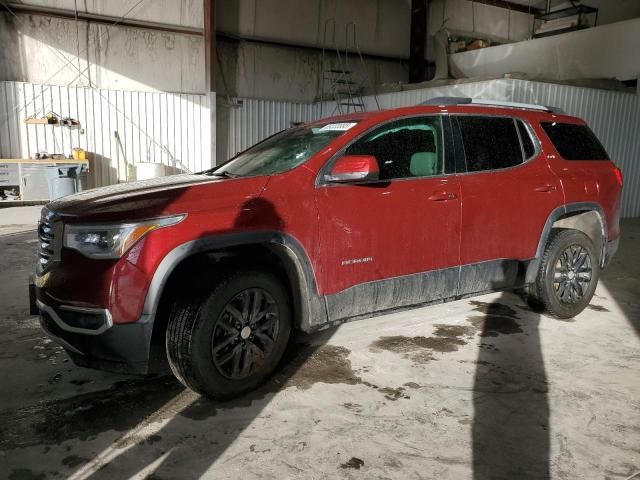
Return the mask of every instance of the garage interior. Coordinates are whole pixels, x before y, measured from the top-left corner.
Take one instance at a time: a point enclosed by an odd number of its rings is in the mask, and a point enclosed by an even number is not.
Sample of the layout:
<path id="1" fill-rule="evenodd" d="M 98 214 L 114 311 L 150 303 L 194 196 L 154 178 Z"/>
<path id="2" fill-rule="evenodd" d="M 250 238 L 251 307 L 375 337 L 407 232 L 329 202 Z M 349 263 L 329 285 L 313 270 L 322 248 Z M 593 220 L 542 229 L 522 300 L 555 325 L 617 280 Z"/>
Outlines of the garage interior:
<path id="1" fill-rule="evenodd" d="M 12 479 L 85 478 L 183 479 L 187 478 L 600 479 L 640 480 L 640 109 L 640 3 L 636 0 L 307 0 L 0 0 L 0 267 L 3 274 L 0 289 L 0 477 Z M 183 172 L 197 172 L 220 164 L 264 138 L 299 123 L 339 114 L 416 105 L 430 98 L 456 96 L 555 106 L 587 121 L 624 175 L 620 249 L 604 272 L 589 308 L 566 322 L 533 312 L 516 293 L 500 292 L 455 302 L 375 316 L 310 335 L 298 335 L 274 377 L 256 391 L 230 402 L 215 402 L 189 391 L 171 376 L 135 377 L 79 368 L 41 331 L 38 317 L 30 315 L 27 282 L 34 268 L 39 212 L 52 196 Z"/>

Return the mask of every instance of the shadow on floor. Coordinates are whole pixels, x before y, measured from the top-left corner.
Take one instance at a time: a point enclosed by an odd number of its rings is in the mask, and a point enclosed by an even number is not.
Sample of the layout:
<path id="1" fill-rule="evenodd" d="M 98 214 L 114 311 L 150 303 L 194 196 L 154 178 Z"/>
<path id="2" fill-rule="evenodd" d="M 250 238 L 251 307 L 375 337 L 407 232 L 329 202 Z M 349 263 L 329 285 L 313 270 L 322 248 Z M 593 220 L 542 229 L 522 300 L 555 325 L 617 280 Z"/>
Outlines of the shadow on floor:
<path id="1" fill-rule="evenodd" d="M 634 219 L 623 219 L 621 225 L 621 239 L 619 249 L 609 265 L 602 274 L 601 281 L 612 298 L 624 313 L 628 322 L 634 329 L 636 333 L 640 338 L 640 257 L 638 253 L 640 246 L 640 218 Z M 598 300 L 597 295 L 593 302 Z"/>
<path id="2" fill-rule="evenodd" d="M 168 415 L 166 424 L 148 437 L 135 437 L 129 432 L 119 446 L 127 446 L 128 439 L 132 438 L 134 445 L 105 462 L 101 468 L 87 477 L 96 479 L 129 478 L 153 464 L 151 478 L 171 478 L 179 470 L 181 479 L 196 479 L 202 476 L 237 438 L 260 414 L 277 391 L 290 386 L 306 387 L 317 381 L 331 381 L 331 379 L 311 378 L 318 373 L 305 367 L 306 362 L 326 361 L 322 357 L 335 357 L 334 347 L 324 345 L 336 330 L 332 329 L 312 335 L 298 335 L 292 342 L 279 369 L 267 383 L 256 390 L 229 402 L 218 402 L 198 396 L 176 384 L 173 379 L 165 379 L 170 390 L 174 391 L 173 399 L 154 413 L 159 421 L 165 420 L 162 415 Z M 190 421 L 209 421 L 208 428 L 190 429 Z M 181 403 L 186 403 L 183 409 L 175 412 L 182 407 Z M 153 447 L 155 442 L 162 450 Z"/>
<path id="3" fill-rule="evenodd" d="M 473 479 L 480 480 L 547 479 L 550 474 L 549 403 L 547 395 L 547 380 L 538 329 L 540 315 L 517 305 L 519 299 L 515 295 L 505 293 L 491 303 L 471 302 L 485 317 L 477 317 L 476 322 L 481 324 L 480 336 L 481 340 L 474 382 L 474 418 L 472 427 L 473 455 Z"/>
<path id="4" fill-rule="evenodd" d="M 318 371 L 317 364 L 336 364 L 335 359 L 342 356 L 345 371 L 351 371 L 347 352 L 340 352 L 341 347 L 324 345 L 336 330 L 332 329 L 310 335 L 300 334 L 293 338 L 280 367 L 267 383 L 255 391 L 228 402 L 216 402 L 200 396 L 185 388 L 172 376 L 119 381 L 107 390 L 88 393 L 57 401 L 44 402 L 21 409 L 0 413 L 0 450 L 9 451 L 16 448 L 44 447 L 43 455 L 56 446 L 64 446 L 68 456 L 62 459 L 62 467 L 68 478 L 129 478 L 143 471 L 158 478 L 175 478 L 175 472 L 179 471 L 181 479 L 199 479 L 238 437 L 261 413 L 276 392 L 291 386 L 306 388 L 317 382 L 338 383 L 346 380 L 333 370 Z M 36 465 L 32 471 L 22 465 L 12 472 L 16 478 L 36 478 L 38 474 Z M 203 423 L 194 428 L 193 421 Z M 149 427 L 158 429 L 149 434 Z"/>

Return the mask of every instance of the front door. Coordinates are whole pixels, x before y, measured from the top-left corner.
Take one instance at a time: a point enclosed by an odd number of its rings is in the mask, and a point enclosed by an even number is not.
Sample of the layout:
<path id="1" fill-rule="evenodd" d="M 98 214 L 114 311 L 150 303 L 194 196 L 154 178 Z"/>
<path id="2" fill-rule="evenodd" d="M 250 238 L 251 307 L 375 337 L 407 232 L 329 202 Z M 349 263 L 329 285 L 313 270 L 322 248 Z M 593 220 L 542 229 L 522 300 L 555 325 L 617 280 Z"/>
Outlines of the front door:
<path id="1" fill-rule="evenodd" d="M 444 175 L 445 144 L 443 126 L 449 120 L 439 115 L 398 120 L 383 125 L 366 134 L 346 149 L 345 154 L 375 156 L 380 168 L 380 182 L 365 184 L 322 184 L 316 190 L 319 213 L 321 265 L 318 273 L 318 284 L 326 297 L 331 321 L 395 307 L 417 304 L 454 295 L 458 278 L 460 226 L 460 189 L 456 175 Z"/>

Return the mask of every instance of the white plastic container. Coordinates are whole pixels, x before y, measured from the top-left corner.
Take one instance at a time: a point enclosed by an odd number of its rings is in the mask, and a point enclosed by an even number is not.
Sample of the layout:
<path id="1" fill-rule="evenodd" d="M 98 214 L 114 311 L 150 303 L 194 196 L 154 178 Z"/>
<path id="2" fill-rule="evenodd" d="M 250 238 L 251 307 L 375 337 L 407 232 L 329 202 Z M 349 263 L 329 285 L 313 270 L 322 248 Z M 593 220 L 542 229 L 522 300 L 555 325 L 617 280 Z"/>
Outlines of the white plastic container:
<path id="1" fill-rule="evenodd" d="M 165 176 L 166 172 L 165 165 L 158 163 L 148 163 L 142 162 L 136 164 L 136 180 L 143 180 L 155 178 Z"/>

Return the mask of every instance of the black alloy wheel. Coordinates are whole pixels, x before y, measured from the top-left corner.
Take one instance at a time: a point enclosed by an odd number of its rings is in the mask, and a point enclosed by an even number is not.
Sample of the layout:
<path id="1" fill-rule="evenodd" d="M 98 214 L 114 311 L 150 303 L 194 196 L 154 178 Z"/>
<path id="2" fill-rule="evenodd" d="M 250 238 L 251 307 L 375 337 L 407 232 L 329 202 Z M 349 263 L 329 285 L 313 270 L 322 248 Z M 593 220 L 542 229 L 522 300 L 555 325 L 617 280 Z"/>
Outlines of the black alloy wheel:
<path id="1" fill-rule="evenodd" d="M 184 292 L 176 300 L 169 318 L 166 335 L 166 345 L 169 364 L 176 377 L 186 386 L 197 392 L 219 400 L 226 400 L 251 390 L 266 380 L 278 365 L 287 346 L 292 327 L 291 295 L 282 278 L 269 271 L 252 269 L 240 269 L 224 275 L 212 283 L 203 282 L 196 286 L 185 284 Z"/>
<path id="2" fill-rule="evenodd" d="M 211 351 L 215 366 L 222 375 L 233 380 L 243 379 L 251 375 L 256 369 L 260 368 L 269 357 L 273 349 L 274 343 L 278 335 L 279 323 L 279 312 L 277 304 L 269 292 L 260 288 L 250 288 L 239 293 L 226 304 L 215 325 L 211 343 Z"/>
<path id="3" fill-rule="evenodd" d="M 543 311 L 557 318 L 573 318 L 585 309 L 591 300 L 597 287 L 600 270 L 598 251 L 593 242 L 584 232 L 572 229 L 553 229 L 539 264 L 538 269 L 534 283 L 528 285 L 528 302 L 536 310 Z"/>
<path id="4" fill-rule="evenodd" d="M 554 292 L 562 303 L 576 303 L 582 300 L 586 291 L 588 291 L 593 277 L 593 272 L 591 260 L 589 253 L 584 247 L 575 244 L 569 246 L 561 253 L 556 262 L 553 282 Z"/>

